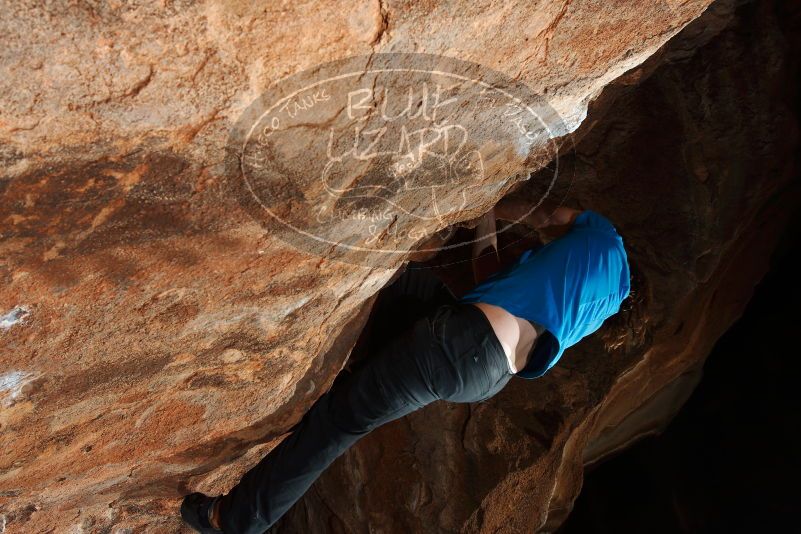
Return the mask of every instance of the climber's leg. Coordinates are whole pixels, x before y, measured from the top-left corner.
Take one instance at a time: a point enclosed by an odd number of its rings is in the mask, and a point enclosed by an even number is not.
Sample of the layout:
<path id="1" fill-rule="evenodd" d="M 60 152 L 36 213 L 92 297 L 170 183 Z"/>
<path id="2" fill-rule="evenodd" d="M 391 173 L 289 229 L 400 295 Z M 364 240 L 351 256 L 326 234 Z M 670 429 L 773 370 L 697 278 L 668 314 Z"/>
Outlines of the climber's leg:
<path id="1" fill-rule="evenodd" d="M 498 392 L 510 378 L 504 352 L 483 313 L 472 305 L 446 305 L 415 323 L 412 329 L 392 342 L 352 374 L 346 373 L 337 378 L 330 390 L 320 397 L 290 434 L 242 479 L 220 502 L 221 524 L 226 533 L 260 533 L 270 527 L 297 501 L 332 462 L 359 439 L 380 425 L 401 417 L 438 399 L 465 402 L 482 401 Z"/>
<path id="2" fill-rule="evenodd" d="M 348 369 L 353 369 L 370 354 L 375 354 L 388 342 L 409 330 L 415 322 L 424 316 L 434 312 L 441 305 L 455 303 L 457 299 L 446 285 L 434 274 L 434 270 L 418 262 L 409 262 L 405 269 L 389 284 L 380 291 L 371 311 L 370 317 L 364 327 L 363 331 L 352 352 L 348 364 Z"/>
<path id="3" fill-rule="evenodd" d="M 433 341 L 441 352 L 446 363 L 437 369 L 432 378 L 432 388 L 440 399 L 451 402 L 480 402 L 488 399 L 502 390 L 513 376 L 509 370 L 506 354 L 489 321 L 482 311 L 473 305 L 462 303 L 441 306 L 431 317 L 430 321 Z"/>
<path id="4" fill-rule="evenodd" d="M 380 425 L 403 416 L 437 399 L 427 384 L 435 361 L 431 356 L 431 339 L 424 319 L 403 339 L 396 339 L 353 373 L 341 373 L 327 392 L 318 399 L 291 433 L 242 479 L 220 502 L 221 522 L 225 533 L 261 533 L 281 517 L 307 490 L 331 462 L 362 437 Z"/>
<path id="5" fill-rule="evenodd" d="M 389 301 L 408 300 L 414 302 L 415 308 L 410 314 L 417 318 L 430 312 L 444 304 L 454 304 L 457 299 L 450 290 L 434 273 L 434 269 L 422 263 L 411 261 L 407 265 L 399 277 L 381 291 L 382 298 Z"/>

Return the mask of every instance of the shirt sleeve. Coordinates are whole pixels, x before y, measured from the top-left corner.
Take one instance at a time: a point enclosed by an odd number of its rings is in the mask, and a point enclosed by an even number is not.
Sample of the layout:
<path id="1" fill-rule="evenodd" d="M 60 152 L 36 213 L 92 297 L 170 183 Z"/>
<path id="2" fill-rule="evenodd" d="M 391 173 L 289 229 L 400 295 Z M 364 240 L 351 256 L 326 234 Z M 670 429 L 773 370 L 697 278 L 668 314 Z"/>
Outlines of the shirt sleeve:
<path id="1" fill-rule="evenodd" d="M 575 218 L 574 225 L 574 229 L 590 229 L 603 231 L 613 236 L 620 244 L 620 251 L 622 256 L 621 263 L 621 272 L 619 292 L 620 300 L 627 298 L 630 293 L 630 272 L 628 264 L 627 254 L 622 243 L 622 238 L 613 225 L 607 218 L 598 213 L 591 210 L 585 210 Z"/>
<path id="2" fill-rule="evenodd" d="M 578 229 L 585 228 L 589 228 L 601 230 L 609 232 L 613 234 L 618 234 L 612 223 L 607 218 L 596 212 L 591 210 L 585 210 L 579 214 L 574 221 L 573 228 Z"/>

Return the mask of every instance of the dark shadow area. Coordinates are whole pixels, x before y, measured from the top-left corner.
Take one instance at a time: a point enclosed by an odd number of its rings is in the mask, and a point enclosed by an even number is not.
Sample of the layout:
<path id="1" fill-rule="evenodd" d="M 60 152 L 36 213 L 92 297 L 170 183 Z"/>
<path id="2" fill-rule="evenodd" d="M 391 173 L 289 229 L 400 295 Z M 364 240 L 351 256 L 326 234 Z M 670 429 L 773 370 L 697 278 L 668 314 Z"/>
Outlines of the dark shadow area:
<path id="1" fill-rule="evenodd" d="M 687 403 L 661 435 L 644 439 L 633 447 L 587 471 L 583 487 L 570 516 L 558 532 L 562 534 L 626 533 L 801 532 L 801 396 L 799 382 L 798 346 L 800 289 L 796 278 L 801 271 L 798 216 L 773 256 L 770 271 L 758 286 L 744 314 L 718 342 L 705 363 L 703 379 Z"/>

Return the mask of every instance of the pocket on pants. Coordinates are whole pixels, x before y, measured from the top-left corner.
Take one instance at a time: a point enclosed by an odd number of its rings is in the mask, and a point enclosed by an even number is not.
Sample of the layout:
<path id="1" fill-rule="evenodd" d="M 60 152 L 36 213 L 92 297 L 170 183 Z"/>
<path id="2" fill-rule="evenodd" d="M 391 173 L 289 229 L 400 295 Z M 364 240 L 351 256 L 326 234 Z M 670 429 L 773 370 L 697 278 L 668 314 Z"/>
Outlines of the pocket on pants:
<path id="1" fill-rule="evenodd" d="M 453 311 L 453 306 L 446 304 L 437 308 L 433 314 L 429 317 L 429 329 L 432 337 L 440 346 L 444 346 L 445 342 L 445 328 L 447 319 Z"/>
<path id="2" fill-rule="evenodd" d="M 433 388 L 441 399 L 451 402 L 475 402 L 479 399 L 489 394 L 496 381 L 487 367 L 482 364 L 485 354 L 485 343 L 473 343 L 472 345 L 464 348 L 457 353 L 451 353 L 435 373 Z"/>
<path id="3" fill-rule="evenodd" d="M 510 372 L 504 372 L 502 375 L 494 384 L 484 396 L 476 400 L 475 402 L 484 402 L 488 400 L 494 396 L 502 390 L 513 376 Z"/>
<path id="4" fill-rule="evenodd" d="M 487 337 L 482 344 L 483 349 L 477 362 L 482 368 L 488 379 L 489 383 L 488 388 L 477 397 L 473 402 L 483 402 L 494 396 L 503 389 L 513 375 L 509 372 L 508 365 L 505 353 L 499 353 L 491 340 Z"/>
<path id="5" fill-rule="evenodd" d="M 433 345 L 432 355 L 436 355 L 431 376 L 431 388 L 440 399 L 452 402 L 478 402 L 489 398 L 502 389 L 510 376 L 504 353 L 498 354 L 498 344 L 487 322 L 479 315 L 481 311 L 450 305 L 443 305 L 429 318 L 429 327 Z"/>

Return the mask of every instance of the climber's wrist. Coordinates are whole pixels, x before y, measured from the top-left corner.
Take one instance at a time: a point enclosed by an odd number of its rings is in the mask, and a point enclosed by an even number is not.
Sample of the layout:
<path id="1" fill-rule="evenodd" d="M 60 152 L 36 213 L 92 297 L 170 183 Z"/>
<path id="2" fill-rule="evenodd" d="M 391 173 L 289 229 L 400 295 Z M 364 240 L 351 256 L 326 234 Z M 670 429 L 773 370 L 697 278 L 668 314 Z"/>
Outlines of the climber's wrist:
<path id="1" fill-rule="evenodd" d="M 486 248 L 491 247 L 497 251 L 497 245 L 496 226 L 495 222 L 496 216 L 494 210 L 491 210 L 482 217 L 475 229 L 475 239 L 472 244 L 472 257 L 477 258 Z"/>

